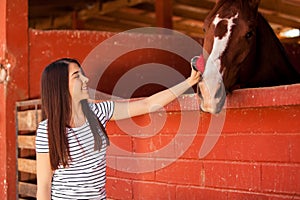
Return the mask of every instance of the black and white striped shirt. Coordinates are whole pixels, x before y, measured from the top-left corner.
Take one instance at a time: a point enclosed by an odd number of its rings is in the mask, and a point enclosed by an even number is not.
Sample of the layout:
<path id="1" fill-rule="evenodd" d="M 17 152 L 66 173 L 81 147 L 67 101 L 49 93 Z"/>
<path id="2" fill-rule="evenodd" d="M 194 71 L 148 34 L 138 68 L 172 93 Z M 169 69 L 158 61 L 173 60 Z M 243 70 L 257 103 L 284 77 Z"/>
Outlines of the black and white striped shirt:
<path id="1" fill-rule="evenodd" d="M 86 123 L 79 127 L 73 128 L 67 128 L 68 140 L 72 161 L 69 161 L 69 166 L 65 168 L 61 166 L 56 170 L 55 170 L 53 175 L 51 192 L 53 200 L 80 199 L 105 199 L 106 197 L 105 185 L 106 179 L 106 144 L 104 139 L 101 151 L 94 151 L 94 138 L 87 121 Z M 112 116 L 114 108 L 113 102 L 109 101 L 89 105 L 97 116 L 100 122 L 106 127 L 106 124 Z M 47 126 L 47 120 L 40 122 L 37 130 L 36 141 L 36 153 L 49 153 Z"/>

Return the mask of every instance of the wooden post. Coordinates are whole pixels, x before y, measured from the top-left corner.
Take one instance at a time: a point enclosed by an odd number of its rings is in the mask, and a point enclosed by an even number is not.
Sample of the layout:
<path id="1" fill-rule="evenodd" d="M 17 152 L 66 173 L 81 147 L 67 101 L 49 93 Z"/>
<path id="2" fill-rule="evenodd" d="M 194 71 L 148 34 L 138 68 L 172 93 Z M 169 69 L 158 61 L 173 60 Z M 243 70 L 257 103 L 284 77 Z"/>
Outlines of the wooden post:
<path id="1" fill-rule="evenodd" d="M 6 183 L 7 177 L 6 168 L 7 164 L 6 139 L 6 128 L 5 124 L 6 124 L 5 120 L 4 120 L 6 116 L 6 101 L 4 93 L 5 93 L 5 87 L 1 82 L 0 85 L 0 135 L 0 197 L 4 197 L 4 199 L 7 199 L 7 181 Z M 6 42 L 6 36 L 5 38 L 6 32 L 5 20 L 6 18 L 6 4 L 1 2 L 0 7 L 0 45 L 1 43 L 0 50 L 0 58 L 3 58 L 5 54 L 2 47 Z M 6 2 L 5 0 L 3 1 Z"/>
<path id="2" fill-rule="evenodd" d="M 156 17 L 156 24 L 159 28 L 160 27 L 171 29 L 173 28 L 172 18 L 173 14 L 172 12 L 173 6 L 173 0 L 157 0 L 155 1 Z"/>
<path id="3" fill-rule="evenodd" d="M 0 198 L 4 200 L 12 200 L 17 199 L 16 178 L 16 146 L 15 113 L 15 102 L 21 100 L 28 99 L 28 82 L 28 31 L 28 0 L 2 0 L 0 6 L 0 62 L 6 67 L 9 74 L 8 81 L 0 83 Z"/>

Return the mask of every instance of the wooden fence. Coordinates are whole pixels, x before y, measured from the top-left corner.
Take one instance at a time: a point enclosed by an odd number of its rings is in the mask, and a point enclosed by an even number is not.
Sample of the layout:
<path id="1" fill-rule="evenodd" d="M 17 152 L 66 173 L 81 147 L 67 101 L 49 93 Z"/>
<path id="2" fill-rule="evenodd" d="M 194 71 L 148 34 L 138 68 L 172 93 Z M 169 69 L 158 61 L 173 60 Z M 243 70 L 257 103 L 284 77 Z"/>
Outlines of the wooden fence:
<path id="1" fill-rule="evenodd" d="M 18 171 L 17 176 L 18 181 L 17 185 L 18 191 L 18 195 L 19 199 L 35 199 L 36 195 L 36 176 L 35 141 L 35 132 L 38 124 L 41 120 L 41 108 L 40 110 L 41 101 L 38 99 L 34 100 L 30 100 L 18 102 L 16 104 L 16 121 L 17 143 L 17 166 Z"/>

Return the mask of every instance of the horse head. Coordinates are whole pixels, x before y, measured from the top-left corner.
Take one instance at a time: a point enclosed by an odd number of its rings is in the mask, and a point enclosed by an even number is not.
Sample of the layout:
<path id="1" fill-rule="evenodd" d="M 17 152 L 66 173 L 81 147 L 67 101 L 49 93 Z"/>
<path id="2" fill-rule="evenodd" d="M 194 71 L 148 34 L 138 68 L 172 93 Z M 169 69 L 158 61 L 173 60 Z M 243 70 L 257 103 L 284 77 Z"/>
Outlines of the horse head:
<path id="1" fill-rule="evenodd" d="M 204 21 L 204 32 L 205 32 L 203 48 L 203 55 L 205 62 L 205 68 L 202 75 L 202 81 L 200 81 L 198 85 L 200 89 L 201 107 L 202 110 L 213 114 L 218 113 L 222 110 L 225 102 L 227 93 L 238 87 L 238 78 L 237 74 L 239 73 L 241 64 L 247 62 L 252 62 L 255 55 L 253 51 L 255 48 L 255 35 L 256 21 L 258 10 L 259 0 L 219 0 Z"/>

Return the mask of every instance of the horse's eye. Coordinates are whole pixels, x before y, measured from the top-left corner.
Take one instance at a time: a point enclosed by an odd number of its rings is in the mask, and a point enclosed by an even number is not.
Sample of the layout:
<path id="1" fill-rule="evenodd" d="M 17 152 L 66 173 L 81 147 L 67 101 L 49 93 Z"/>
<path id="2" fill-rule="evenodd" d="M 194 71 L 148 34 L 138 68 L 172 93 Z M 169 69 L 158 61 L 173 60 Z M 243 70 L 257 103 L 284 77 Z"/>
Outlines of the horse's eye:
<path id="1" fill-rule="evenodd" d="M 247 33 L 245 37 L 247 38 L 245 39 L 250 39 L 253 35 L 253 33 L 254 32 L 251 31 L 247 32 Z"/>
<path id="2" fill-rule="evenodd" d="M 203 27 L 202 29 L 205 34 L 206 30 L 205 27 L 204 29 Z"/>

